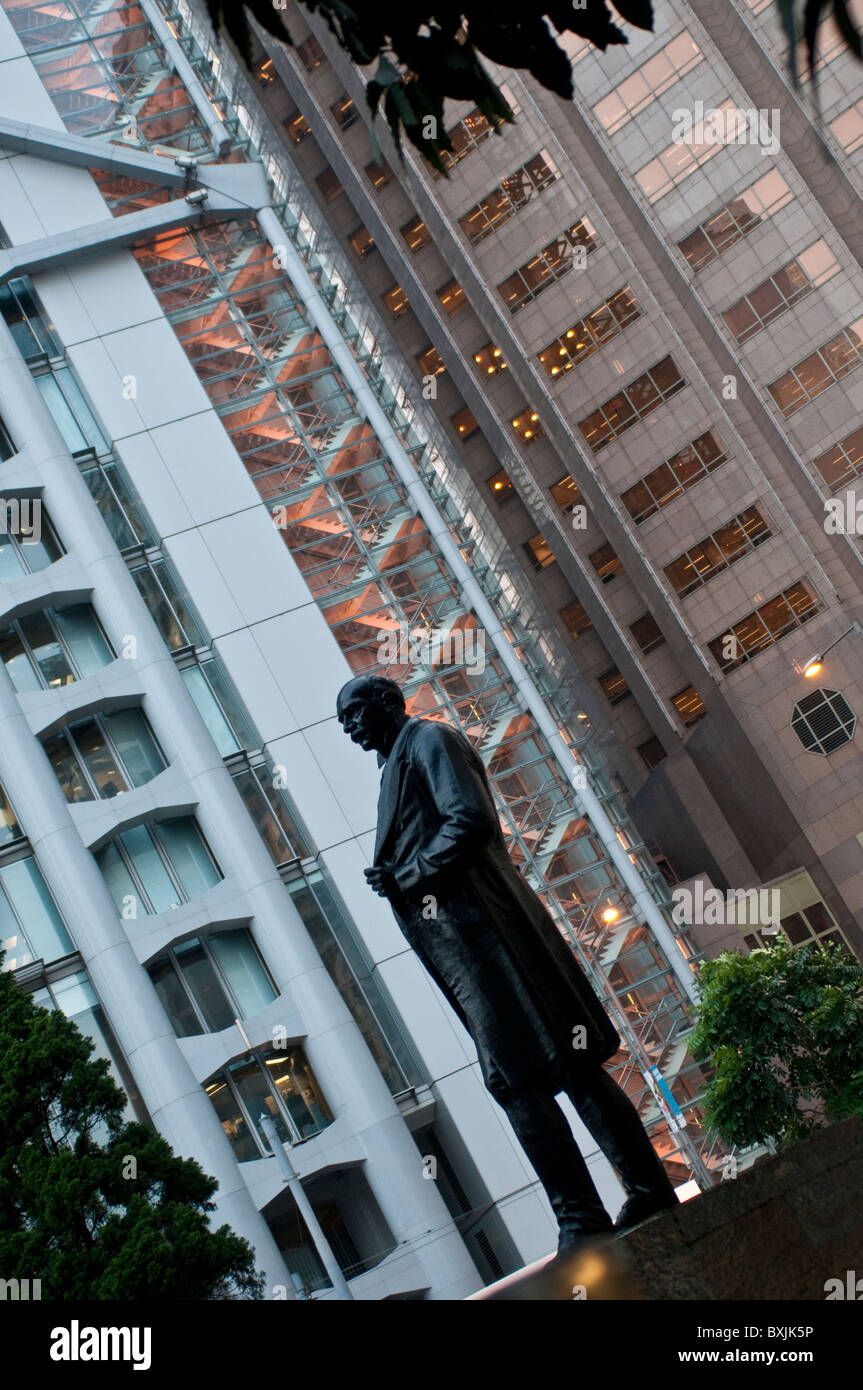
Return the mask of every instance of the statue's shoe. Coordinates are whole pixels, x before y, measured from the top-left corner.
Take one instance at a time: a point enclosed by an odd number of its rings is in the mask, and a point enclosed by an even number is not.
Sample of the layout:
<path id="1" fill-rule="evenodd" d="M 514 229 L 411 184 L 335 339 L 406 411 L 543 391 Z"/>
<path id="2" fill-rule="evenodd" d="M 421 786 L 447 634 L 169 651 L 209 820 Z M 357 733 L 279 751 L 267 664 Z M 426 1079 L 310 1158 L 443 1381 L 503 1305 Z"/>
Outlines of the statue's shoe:
<path id="1" fill-rule="evenodd" d="M 598 1241 L 613 1234 L 614 1228 L 610 1225 L 591 1231 L 565 1225 L 560 1228 L 557 1258 L 568 1258 L 588 1248 L 595 1248 Z"/>
<path id="2" fill-rule="evenodd" d="M 619 1233 L 630 1229 L 660 1212 L 678 1205 L 677 1195 L 672 1190 L 655 1193 L 637 1193 L 630 1197 L 621 1209 L 614 1224 L 614 1230 Z"/>

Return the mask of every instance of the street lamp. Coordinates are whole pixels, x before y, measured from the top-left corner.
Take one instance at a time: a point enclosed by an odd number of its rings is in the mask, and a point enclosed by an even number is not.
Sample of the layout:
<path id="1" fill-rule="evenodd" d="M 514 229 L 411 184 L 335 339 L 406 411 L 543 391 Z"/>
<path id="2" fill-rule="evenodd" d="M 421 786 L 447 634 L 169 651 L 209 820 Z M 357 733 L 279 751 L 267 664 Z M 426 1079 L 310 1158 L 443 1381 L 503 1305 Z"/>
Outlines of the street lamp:
<path id="1" fill-rule="evenodd" d="M 863 637 L 863 627 L 855 621 L 846 630 L 824 648 L 821 652 L 814 655 L 803 666 L 803 675 L 808 678 L 814 678 L 821 672 L 824 658 L 828 652 L 854 630 Z"/>

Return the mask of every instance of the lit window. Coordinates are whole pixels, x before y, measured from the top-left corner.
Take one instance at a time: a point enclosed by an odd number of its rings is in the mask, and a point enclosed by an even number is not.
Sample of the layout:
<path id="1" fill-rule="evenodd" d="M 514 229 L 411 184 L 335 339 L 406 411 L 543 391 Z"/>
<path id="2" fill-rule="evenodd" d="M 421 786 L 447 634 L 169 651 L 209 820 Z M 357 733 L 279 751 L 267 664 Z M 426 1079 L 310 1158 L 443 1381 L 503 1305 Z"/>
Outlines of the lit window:
<path id="1" fill-rule="evenodd" d="M 576 600 L 560 610 L 560 616 L 573 638 L 577 637 L 592 628 L 593 625 L 583 606 L 579 601 Z"/>
<path id="2" fill-rule="evenodd" d="M 544 432 L 539 419 L 538 413 L 530 407 L 526 407 L 516 416 L 511 419 L 512 427 L 523 443 L 527 445 L 542 437 Z"/>
<path id="3" fill-rule="evenodd" d="M 294 1043 L 285 1049 L 263 1048 L 234 1063 L 204 1083 L 204 1088 L 221 1122 L 239 1163 L 268 1156 L 271 1151 L 260 1122 L 262 1112 L 272 1117 L 280 1142 L 296 1144 L 319 1132 L 332 1122 L 333 1117 L 301 1047 Z"/>
<path id="4" fill-rule="evenodd" d="M 358 257 L 363 258 L 375 249 L 375 242 L 370 232 L 363 226 L 355 231 L 349 238 L 350 243 L 354 251 Z"/>
<path id="5" fill-rule="evenodd" d="M 863 474 L 863 426 L 845 437 L 824 453 L 815 458 L 813 462 L 831 491 L 835 490 Z"/>
<path id="6" fill-rule="evenodd" d="M 689 33 L 685 30 L 616 87 L 614 91 L 593 107 L 594 113 L 609 134 L 614 133 L 675 83 L 702 60 L 703 55 Z"/>
<path id="7" fill-rule="evenodd" d="M 598 681 L 610 704 L 615 705 L 620 703 L 632 694 L 623 676 L 615 667 L 598 676 Z"/>
<path id="8" fill-rule="evenodd" d="M 704 141 L 688 143 L 674 141 L 658 156 L 636 173 L 636 181 L 650 202 L 655 202 L 680 183 L 724 146 L 736 144 L 739 136 L 746 134 L 746 117 L 729 99 L 718 108 L 724 122 L 724 140 L 713 142 Z"/>
<path id="9" fill-rule="evenodd" d="M 496 500 L 501 501 L 513 494 L 513 485 L 508 475 L 503 469 L 487 480 L 487 486 Z"/>
<path id="10" fill-rule="evenodd" d="M 451 417 L 451 422 L 460 439 L 466 440 L 479 429 L 478 423 L 468 407 L 464 407 Z"/>
<path id="11" fill-rule="evenodd" d="M 394 177 L 393 169 L 383 160 L 371 162 L 365 166 L 365 172 L 374 188 L 379 191 L 388 185 Z"/>
<path id="12" fill-rule="evenodd" d="M 542 150 L 529 161 L 503 180 L 487 195 L 459 219 L 459 224 L 471 245 L 476 245 L 513 216 L 537 194 L 554 182 L 560 176 L 547 150 Z"/>
<path id="13" fill-rule="evenodd" d="M 717 431 L 709 430 L 672 456 L 664 463 L 644 476 L 639 482 L 621 494 L 621 500 L 635 522 L 639 524 L 675 499 L 725 462 L 729 455 Z"/>
<path id="14" fill-rule="evenodd" d="M 396 318 L 406 313 L 410 308 L 408 299 L 403 289 L 399 286 L 395 286 L 383 296 L 383 302 L 386 307 L 394 318 Z"/>
<path id="15" fill-rule="evenodd" d="M 678 597 L 684 597 L 726 569 L 773 535 L 768 523 L 756 507 L 751 507 L 738 515 L 692 546 L 663 569 Z"/>
<path id="16" fill-rule="evenodd" d="M 746 294 L 721 315 L 737 343 L 743 343 L 839 271 L 839 265 L 824 240 L 819 240 Z"/>
<path id="17" fill-rule="evenodd" d="M 411 251 L 415 253 L 430 241 L 431 235 L 424 221 L 418 216 L 413 218 L 401 227 L 401 234 Z"/>
<path id="18" fill-rule="evenodd" d="M 446 365 L 435 347 L 431 345 L 415 358 L 423 376 L 437 376 L 446 371 Z"/>
<path id="19" fill-rule="evenodd" d="M 592 225 L 587 218 L 581 218 L 496 287 L 511 313 L 515 313 L 570 270 L 574 263 L 583 265 L 585 257 L 597 248 L 599 241 Z"/>
<path id="20" fill-rule="evenodd" d="M 305 137 L 311 133 L 311 128 L 303 115 L 299 111 L 295 111 L 284 119 L 284 127 L 290 139 L 296 143 L 300 143 Z"/>
<path id="21" fill-rule="evenodd" d="M 676 244 L 694 271 L 702 269 L 790 201 L 793 195 L 787 183 L 778 171 L 774 169 L 762 176 L 728 203 L 718 212 Z"/>
<path id="22" fill-rule="evenodd" d="M 767 387 L 784 417 L 788 417 L 857 367 L 863 359 L 863 318 L 857 320 Z"/>
<path id="23" fill-rule="evenodd" d="M 353 99 L 346 94 L 342 94 L 338 101 L 332 104 L 330 109 L 336 122 L 343 131 L 348 129 L 358 118 L 358 113 Z"/>
<path id="24" fill-rule="evenodd" d="M 580 489 L 571 476 L 567 475 L 551 486 L 550 491 L 553 498 L 557 505 L 567 511 L 571 510 L 575 505 L 583 505 L 584 500 Z"/>
<path id="25" fill-rule="evenodd" d="M 492 126 L 483 113 L 476 107 L 446 133 L 452 146 L 451 152 L 441 151 L 441 158 L 445 168 L 449 170 L 480 146 L 492 132 Z M 506 86 L 502 85 L 500 90 L 514 114 L 518 112 L 519 107 L 512 93 Z"/>
<path id="26" fill-rule="evenodd" d="M 526 543 L 525 548 L 534 567 L 539 570 L 543 569 L 554 563 L 555 558 L 551 549 L 546 540 L 541 534 L 537 534 Z"/>
<path id="27" fill-rule="evenodd" d="M 473 354 L 473 358 L 476 368 L 481 375 L 492 376 L 506 369 L 507 365 L 503 359 L 499 348 L 495 347 L 493 343 L 489 342 L 477 352 Z"/>
<path id="28" fill-rule="evenodd" d="M 631 322 L 639 316 L 640 311 L 630 287 L 626 286 L 574 324 L 539 353 L 538 360 L 548 376 L 554 379 L 561 377 L 579 362 L 596 352 L 601 346 L 615 337 Z"/>
<path id="29" fill-rule="evenodd" d="M 623 565 L 610 544 L 606 543 L 592 552 L 589 556 L 590 561 L 603 584 L 609 583 L 616 577 L 624 573 Z"/>
<path id="30" fill-rule="evenodd" d="M 453 317 L 466 307 L 468 300 L 463 290 L 456 280 L 452 279 L 436 291 L 437 296 L 448 316 Z"/>
<path id="31" fill-rule="evenodd" d="M 690 685 L 672 697 L 672 703 L 685 727 L 690 727 L 699 721 L 707 712 L 704 704 L 694 686 Z"/>
<path id="32" fill-rule="evenodd" d="M 658 407 L 685 386 L 685 382 L 670 356 L 665 358 L 579 423 L 579 428 L 593 452 L 597 452 Z"/>
<path id="33" fill-rule="evenodd" d="M 816 615 L 822 609 L 819 600 L 801 580 L 759 607 L 708 643 L 709 649 L 722 670 L 731 670 L 746 662 Z"/>
<path id="34" fill-rule="evenodd" d="M 298 58 L 309 73 L 325 61 L 326 54 L 315 36 L 311 36 L 297 46 L 296 51 Z"/>

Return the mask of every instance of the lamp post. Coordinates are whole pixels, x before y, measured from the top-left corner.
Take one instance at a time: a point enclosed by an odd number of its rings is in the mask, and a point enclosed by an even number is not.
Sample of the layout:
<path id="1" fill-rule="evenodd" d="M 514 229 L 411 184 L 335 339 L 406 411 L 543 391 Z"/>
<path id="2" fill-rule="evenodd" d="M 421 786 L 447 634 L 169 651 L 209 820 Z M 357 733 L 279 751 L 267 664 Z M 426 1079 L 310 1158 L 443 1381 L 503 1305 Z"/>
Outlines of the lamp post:
<path id="1" fill-rule="evenodd" d="M 828 652 L 853 631 L 863 637 L 863 627 L 855 620 L 847 629 L 825 647 L 821 652 L 814 655 L 803 667 L 803 675 L 808 678 L 814 678 L 819 674 L 822 668 L 824 658 Z"/>
<path id="2" fill-rule="evenodd" d="M 273 1118 L 267 1114 L 261 1114 L 259 1122 L 308 1230 L 311 1240 L 340 1300 L 353 1301 L 353 1295 L 351 1291 L 287 1152 L 279 1138 Z"/>

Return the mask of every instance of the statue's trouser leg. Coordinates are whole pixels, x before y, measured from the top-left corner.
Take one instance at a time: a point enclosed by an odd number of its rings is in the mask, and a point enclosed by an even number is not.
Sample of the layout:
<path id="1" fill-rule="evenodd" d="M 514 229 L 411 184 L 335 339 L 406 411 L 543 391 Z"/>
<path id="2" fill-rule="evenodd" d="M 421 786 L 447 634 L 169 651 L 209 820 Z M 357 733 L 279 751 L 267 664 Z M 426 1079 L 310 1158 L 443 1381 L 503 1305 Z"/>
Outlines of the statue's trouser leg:
<path id="1" fill-rule="evenodd" d="M 676 1200 L 674 1189 L 648 1138 L 634 1105 L 610 1075 L 600 1066 L 593 1075 L 574 1079 L 566 1089 L 580 1117 L 608 1159 L 616 1169 L 628 1196 L 656 1198 L 659 1205 L 673 1204 Z"/>
<path id="2" fill-rule="evenodd" d="M 611 1222 L 564 1116 L 552 1095 L 518 1092 L 501 1101 L 518 1139 L 545 1190 L 560 1227 L 572 1231 L 596 1232 L 610 1230 Z"/>

